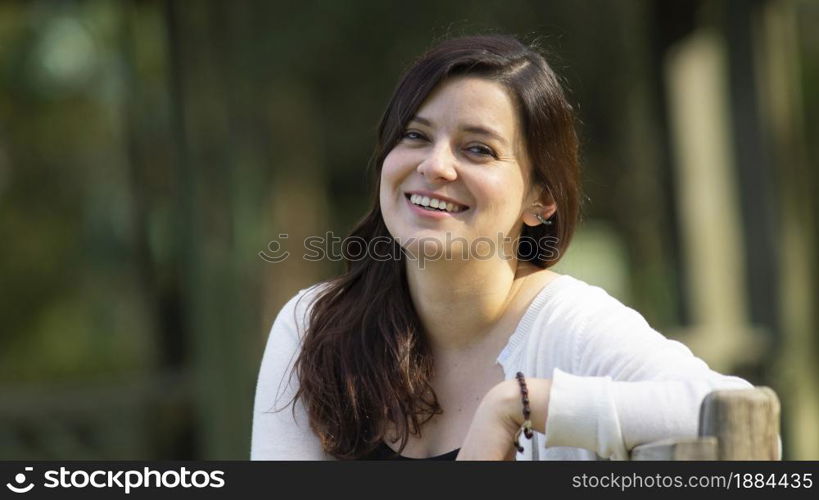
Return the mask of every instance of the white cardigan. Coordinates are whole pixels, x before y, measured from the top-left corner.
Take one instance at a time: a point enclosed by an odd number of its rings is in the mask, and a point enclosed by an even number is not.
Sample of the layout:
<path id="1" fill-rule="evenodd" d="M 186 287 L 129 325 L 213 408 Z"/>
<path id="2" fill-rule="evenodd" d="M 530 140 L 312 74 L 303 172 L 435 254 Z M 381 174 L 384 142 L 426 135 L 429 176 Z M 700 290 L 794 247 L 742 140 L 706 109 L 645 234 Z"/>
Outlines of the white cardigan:
<path id="1" fill-rule="evenodd" d="M 700 403 L 708 392 L 716 389 L 753 387 L 746 380 L 716 373 L 681 343 L 666 338 L 650 327 L 640 314 L 611 297 L 604 290 L 563 274 L 545 286 L 534 299 L 497 359 L 508 380 L 519 371 L 532 378 L 551 378 L 552 382 L 545 435 L 536 432 L 533 440 L 523 440 L 524 451 L 517 456 L 517 460 L 627 460 L 631 448 L 639 444 L 671 437 L 697 436 Z M 300 401 L 294 408 L 288 405 L 297 387 L 296 375 L 289 376 L 305 329 L 309 306 L 321 284 L 302 290 L 283 307 L 273 325 L 262 361 L 256 392 L 251 449 L 251 460 L 315 460 L 332 459 L 321 448 L 318 437 L 310 430 L 306 413 Z"/>

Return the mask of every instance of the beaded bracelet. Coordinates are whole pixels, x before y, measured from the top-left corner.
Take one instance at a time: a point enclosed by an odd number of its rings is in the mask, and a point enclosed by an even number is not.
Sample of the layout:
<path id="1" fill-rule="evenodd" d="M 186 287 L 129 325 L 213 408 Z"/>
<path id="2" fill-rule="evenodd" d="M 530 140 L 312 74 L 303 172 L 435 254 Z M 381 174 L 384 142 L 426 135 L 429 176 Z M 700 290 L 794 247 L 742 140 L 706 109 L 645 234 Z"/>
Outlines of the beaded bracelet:
<path id="1" fill-rule="evenodd" d="M 516 449 L 519 453 L 525 451 L 519 442 L 519 437 L 522 432 L 527 439 L 533 439 L 532 423 L 530 417 L 531 413 L 529 404 L 528 391 L 523 373 L 519 371 L 516 375 L 516 379 L 518 380 L 521 390 L 523 409 L 523 413 L 524 421 L 522 425 L 515 435 L 514 444 Z"/>

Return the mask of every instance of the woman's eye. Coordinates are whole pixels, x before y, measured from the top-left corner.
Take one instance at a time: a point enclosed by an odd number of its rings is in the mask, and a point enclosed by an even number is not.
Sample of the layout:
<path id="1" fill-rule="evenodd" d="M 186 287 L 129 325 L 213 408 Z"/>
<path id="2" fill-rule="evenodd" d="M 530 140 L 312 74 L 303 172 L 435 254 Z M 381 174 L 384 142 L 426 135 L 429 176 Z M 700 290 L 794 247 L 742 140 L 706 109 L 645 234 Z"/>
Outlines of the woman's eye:
<path id="1" fill-rule="evenodd" d="M 490 148 L 486 146 L 482 145 L 475 145 L 467 147 L 467 151 L 481 155 L 486 156 L 496 157 L 495 152 Z"/>
<path id="2" fill-rule="evenodd" d="M 404 132 L 404 133 L 402 137 L 405 139 L 414 140 L 421 140 L 425 137 L 423 135 L 416 131 L 410 131 L 412 130 Z"/>

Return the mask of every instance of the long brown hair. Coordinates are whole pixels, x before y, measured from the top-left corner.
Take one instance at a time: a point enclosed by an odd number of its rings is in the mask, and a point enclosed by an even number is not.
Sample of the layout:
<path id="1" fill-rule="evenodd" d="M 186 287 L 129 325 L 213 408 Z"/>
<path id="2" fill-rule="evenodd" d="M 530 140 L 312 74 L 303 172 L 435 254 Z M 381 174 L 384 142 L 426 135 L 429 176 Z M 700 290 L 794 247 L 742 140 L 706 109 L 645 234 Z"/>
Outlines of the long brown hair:
<path id="1" fill-rule="evenodd" d="M 363 258 L 347 259 L 345 273 L 326 283 L 311 309 L 307 331 L 294 369 L 300 384 L 295 397 L 301 399 L 308 413 L 312 430 L 320 437 L 324 451 L 340 459 L 364 457 L 383 441 L 389 424 L 397 430 L 402 450 L 411 433 L 419 433 L 423 423 L 442 411 L 430 384 L 433 365 L 429 347 L 409 293 L 402 251 L 391 236 L 383 220 L 378 197 L 382 161 L 399 140 L 408 123 L 433 89 L 449 77 L 471 75 L 503 84 L 516 101 L 533 170 L 532 181 L 549 193 L 558 208 L 550 226 L 523 226 L 521 237 L 537 243 L 536 251 L 518 249 L 518 258 L 545 268 L 555 264 L 564 253 L 577 223 L 580 205 L 578 143 L 574 125 L 574 115 L 557 78 L 540 52 L 510 36 L 486 35 L 446 40 L 427 52 L 406 71 L 394 92 L 379 125 L 377 144 L 370 164 L 375 186 L 370 209 L 345 241 L 391 242 L 394 259 L 371 258 L 369 251 Z"/>

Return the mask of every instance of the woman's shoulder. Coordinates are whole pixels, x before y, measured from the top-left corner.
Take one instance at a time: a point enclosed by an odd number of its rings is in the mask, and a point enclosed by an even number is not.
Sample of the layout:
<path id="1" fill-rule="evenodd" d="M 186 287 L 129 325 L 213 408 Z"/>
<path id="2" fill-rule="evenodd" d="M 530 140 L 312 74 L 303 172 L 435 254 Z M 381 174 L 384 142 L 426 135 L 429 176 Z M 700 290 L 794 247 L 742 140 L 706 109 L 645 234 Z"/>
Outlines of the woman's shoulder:
<path id="1" fill-rule="evenodd" d="M 611 295 L 605 290 L 568 274 L 561 274 L 544 286 L 531 305 L 537 319 L 551 326 L 559 328 L 567 333 L 585 331 L 590 328 L 606 325 L 629 325 L 643 327 L 649 326 L 641 314 Z"/>
<path id="2" fill-rule="evenodd" d="M 514 344 L 525 346 L 522 351 L 538 352 L 552 361 L 549 366 L 559 367 L 566 372 L 590 375 L 609 373 L 611 365 L 636 356 L 646 358 L 657 357 L 658 353 L 684 354 L 689 357 L 690 353 L 681 343 L 670 341 L 650 325 L 640 313 L 609 294 L 605 290 L 570 275 L 563 274 L 546 286 L 536 298 L 528 314 L 528 324 L 523 324 L 518 333 L 520 337 Z"/>
<path id="3" fill-rule="evenodd" d="M 329 285 L 328 281 L 322 281 L 301 289 L 290 298 L 281 308 L 273 324 L 271 332 L 283 329 L 287 330 L 293 335 L 298 338 L 303 337 L 308 323 L 310 312 L 317 299 L 322 295 Z"/>
<path id="4" fill-rule="evenodd" d="M 299 290 L 290 300 L 295 302 L 294 307 L 304 311 L 308 310 L 314 303 L 330 286 L 330 281 L 321 281 Z"/>
<path id="5" fill-rule="evenodd" d="M 603 288 L 586 282 L 569 274 L 556 274 L 555 277 L 542 286 L 538 296 L 543 296 L 542 307 L 556 308 L 567 312 L 593 314 L 602 310 L 610 311 L 618 309 L 632 311 L 633 310 L 611 295 Z"/>

